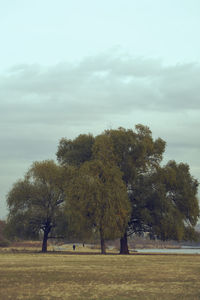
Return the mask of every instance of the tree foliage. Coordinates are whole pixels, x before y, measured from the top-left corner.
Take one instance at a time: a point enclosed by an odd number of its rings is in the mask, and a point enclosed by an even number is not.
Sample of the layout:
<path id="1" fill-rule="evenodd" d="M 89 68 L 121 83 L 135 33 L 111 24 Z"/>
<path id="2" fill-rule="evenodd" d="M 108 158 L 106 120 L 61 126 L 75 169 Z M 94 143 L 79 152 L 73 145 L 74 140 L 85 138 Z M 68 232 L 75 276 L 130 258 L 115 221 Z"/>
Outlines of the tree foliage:
<path id="1" fill-rule="evenodd" d="M 124 254 L 128 252 L 127 236 L 133 234 L 141 235 L 148 232 L 151 238 L 181 240 L 195 239 L 194 227 L 199 217 L 199 206 L 197 197 L 198 181 L 191 176 L 188 164 L 169 161 L 165 166 L 161 166 L 165 146 L 165 142 L 160 138 L 154 139 L 149 127 L 137 124 L 135 130 L 121 128 L 114 130 L 107 130 L 95 137 L 89 134 L 83 134 L 72 140 L 64 138 L 60 141 L 57 152 L 58 166 L 52 161 L 35 162 L 22 180 L 16 182 L 8 195 L 7 200 L 9 211 L 7 230 L 10 236 L 37 238 L 41 230 L 44 232 L 42 251 L 46 251 L 49 235 L 59 235 L 68 234 L 72 237 L 78 237 L 84 239 L 98 232 L 101 242 L 101 251 L 105 254 L 105 240 L 120 237 L 121 247 L 120 252 Z"/>
<path id="2" fill-rule="evenodd" d="M 151 203 L 156 197 L 162 205 L 160 208 L 160 213 L 158 214 L 159 221 L 155 222 L 157 223 L 155 228 L 153 228 L 153 233 L 163 240 L 173 239 L 176 240 L 184 240 L 190 239 L 192 240 L 195 235 L 194 226 L 196 225 L 199 215 L 199 208 L 197 196 L 198 186 L 198 181 L 191 176 L 188 165 L 183 163 L 178 164 L 174 161 L 170 161 L 162 168 L 158 169 L 152 188 Z"/>
<path id="3" fill-rule="evenodd" d="M 105 253 L 105 240 L 120 237 L 126 226 L 129 217 L 130 209 L 129 202 L 125 185 L 122 179 L 122 174 L 115 163 L 115 158 L 113 154 L 112 144 L 110 140 L 107 136 L 100 135 L 96 138 L 92 148 L 91 160 L 85 162 L 77 169 L 68 190 L 68 204 L 70 207 L 68 210 L 71 214 L 73 220 L 78 221 L 80 233 L 84 227 L 85 233 L 99 232 L 101 243 L 101 249 L 102 253 Z"/>
<path id="4" fill-rule="evenodd" d="M 43 232 L 43 240 L 42 251 L 47 252 L 47 241 L 50 233 L 56 226 L 58 221 L 62 214 L 63 204 L 65 197 L 64 188 L 67 178 L 66 171 L 61 167 L 50 160 L 40 162 L 35 162 L 26 174 L 24 179 L 16 182 L 10 191 L 7 198 L 7 203 L 9 208 L 8 225 L 8 231 L 10 231 L 10 235 L 14 235 L 20 237 L 37 237 L 41 229 Z"/>
<path id="5" fill-rule="evenodd" d="M 142 216 L 147 215 L 147 209 L 143 202 L 142 196 L 138 201 L 138 195 L 135 200 L 136 189 L 137 191 L 138 189 L 140 197 L 143 189 L 141 178 L 145 177 L 154 172 L 161 162 L 163 153 L 165 148 L 165 142 L 160 138 L 153 140 L 151 131 L 148 127 L 138 124 L 135 131 L 128 129 L 120 128 L 117 130 L 108 130 L 104 133 L 109 137 L 112 142 L 117 164 L 123 174 L 123 180 L 126 185 L 128 194 L 131 204 L 131 217 L 123 236 L 121 238 L 121 246 L 120 253 L 128 253 L 127 234 L 130 234 L 134 232 L 138 234 L 144 232 L 146 226 L 144 226 L 145 222 Z"/>
<path id="6" fill-rule="evenodd" d="M 91 135 L 82 134 L 73 140 L 67 139 L 65 138 L 61 139 L 58 147 L 57 156 L 58 162 L 62 165 L 70 165 L 79 166 L 86 161 L 90 161 L 92 154 L 92 146 L 94 142 L 94 137 Z"/>
<path id="7" fill-rule="evenodd" d="M 198 183 L 190 174 L 188 165 L 182 163 L 178 164 L 171 160 L 166 166 L 157 168 L 153 173 L 141 175 L 139 176 L 134 188 L 129 195 L 134 212 L 132 212 L 131 219 L 129 223 L 129 232 L 138 234 L 142 234 L 144 232 L 148 232 L 152 238 L 158 238 L 162 240 L 177 240 L 190 239 L 192 240 L 195 235 L 194 227 L 198 219 L 199 213 L 199 209 L 197 195 L 197 191 Z"/>
<path id="8" fill-rule="evenodd" d="M 120 237 L 126 226 L 128 220 L 130 208 L 125 185 L 122 180 L 122 175 L 118 167 L 105 165 L 99 160 L 92 160 L 94 161 L 84 163 L 77 172 L 77 176 L 75 176 L 72 182 L 70 191 L 68 194 L 68 201 L 70 204 L 70 210 L 74 216 L 74 220 L 78 220 L 79 225 L 84 228 L 86 232 L 90 231 L 98 231 L 100 236 L 102 253 L 105 253 L 105 240 Z"/>
<path id="9" fill-rule="evenodd" d="M 197 181 L 190 175 L 189 168 L 186 164 L 177 164 L 174 162 L 170 162 L 164 167 L 160 166 L 165 148 L 165 142 L 160 138 L 154 140 L 151 132 L 148 127 L 139 124 L 135 126 L 135 130 L 120 128 L 116 130 L 107 130 L 93 139 L 92 143 L 88 144 L 88 147 L 90 155 L 88 161 L 81 148 L 76 160 L 70 158 L 76 156 L 76 140 L 69 142 L 74 146 L 69 149 L 68 145 L 60 144 L 59 149 L 62 147 L 62 154 L 60 151 L 58 158 L 60 162 L 80 166 L 81 178 L 77 177 L 76 189 L 78 190 L 78 182 L 80 183 L 81 197 L 84 193 L 84 187 L 86 193 L 83 198 L 87 199 L 86 194 L 91 193 L 93 199 L 98 198 L 92 190 L 96 192 L 98 187 L 94 188 L 96 181 L 91 186 L 91 175 L 83 176 L 82 168 L 86 174 L 91 174 L 92 165 L 97 161 L 102 163 L 104 167 L 109 169 L 109 165 L 119 169 L 124 183 L 131 207 L 130 218 L 125 227 L 121 237 L 121 253 L 128 253 L 127 235 L 132 234 L 142 234 L 147 231 L 152 238 L 167 239 L 174 239 L 176 240 L 192 238 L 199 213 L 199 208 L 197 198 Z M 90 183 L 90 189 L 85 181 L 87 177 Z M 83 136 L 86 143 L 90 136 Z M 81 165 L 80 158 L 84 156 Z M 92 219 L 90 214 L 88 219 Z M 104 185 L 103 190 L 106 190 Z"/>
<path id="10" fill-rule="evenodd" d="M 9 245 L 9 242 L 6 237 L 6 230 L 5 232 L 6 225 L 6 221 L 2 220 L 0 220 L 0 247 L 4 247 Z"/>

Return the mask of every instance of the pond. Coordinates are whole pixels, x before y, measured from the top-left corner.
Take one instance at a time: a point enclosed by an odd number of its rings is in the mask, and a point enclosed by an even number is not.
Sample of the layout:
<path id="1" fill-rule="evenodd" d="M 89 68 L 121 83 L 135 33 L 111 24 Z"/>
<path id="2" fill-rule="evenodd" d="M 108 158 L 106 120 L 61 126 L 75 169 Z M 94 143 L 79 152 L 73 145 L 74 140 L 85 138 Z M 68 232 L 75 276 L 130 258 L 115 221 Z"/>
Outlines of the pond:
<path id="1" fill-rule="evenodd" d="M 157 253 L 176 254 L 200 254 L 200 248 L 198 247 L 190 247 L 184 246 L 180 248 L 170 249 L 165 248 L 160 249 L 156 248 L 157 249 L 135 249 L 131 251 L 130 249 L 130 253 L 131 252 L 135 250 L 136 251 L 139 253 Z"/>

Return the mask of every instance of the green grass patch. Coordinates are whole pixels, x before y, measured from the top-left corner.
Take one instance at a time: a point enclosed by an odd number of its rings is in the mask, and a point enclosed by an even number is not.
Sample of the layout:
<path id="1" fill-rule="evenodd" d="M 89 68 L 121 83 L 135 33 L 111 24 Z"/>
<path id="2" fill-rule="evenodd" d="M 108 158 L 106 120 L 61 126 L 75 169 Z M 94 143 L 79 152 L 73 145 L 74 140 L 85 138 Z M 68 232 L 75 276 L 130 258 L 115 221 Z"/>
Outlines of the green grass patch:
<path id="1" fill-rule="evenodd" d="M 200 256 L 196 255 L 132 255 L 128 256 L 112 255 L 72 255 L 52 253 L 43 254 L 41 253 L 6 253 L 0 253 L 0 299 L 33 299 L 37 300 L 42 299 L 99 299 L 103 300 L 110 299 L 122 300 L 129 299 L 161 299 L 165 300 L 174 299 L 200 299 Z"/>

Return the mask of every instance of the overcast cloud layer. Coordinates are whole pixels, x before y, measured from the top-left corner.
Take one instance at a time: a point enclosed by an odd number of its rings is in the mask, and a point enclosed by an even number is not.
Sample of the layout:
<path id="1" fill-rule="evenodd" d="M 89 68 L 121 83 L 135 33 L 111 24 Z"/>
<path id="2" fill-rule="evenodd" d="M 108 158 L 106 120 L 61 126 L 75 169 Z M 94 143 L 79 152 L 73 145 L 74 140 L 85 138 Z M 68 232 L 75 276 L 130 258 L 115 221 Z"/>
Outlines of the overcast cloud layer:
<path id="1" fill-rule="evenodd" d="M 127 128 L 134 128 L 135 124 L 141 123 L 150 127 L 155 138 L 159 136 L 167 142 L 165 161 L 172 159 L 189 163 L 192 174 L 200 180 L 200 165 L 199 158 L 200 136 L 199 128 L 200 122 L 200 103 L 199 99 L 200 91 L 200 65 L 196 63 L 165 66 L 159 60 L 136 58 L 123 55 L 119 56 L 108 53 L 86 58 L 79 62 L 73 64 L 63 63 L 49 67 L 38 65 L 15 65 L 0 77 L 0 117 L 1 133 L 0 164 L 1 168 L 0 179 L 0 217 L 6 216 L 5 196 L 15 181 L 23 176 L 33 161 L 51 158 L 55 159 L 55 153 L 61 137 L 73 138 L 81 133 L 91 133 L 95 135 L 108 128 L 116 128 L 120 126 Z"/>

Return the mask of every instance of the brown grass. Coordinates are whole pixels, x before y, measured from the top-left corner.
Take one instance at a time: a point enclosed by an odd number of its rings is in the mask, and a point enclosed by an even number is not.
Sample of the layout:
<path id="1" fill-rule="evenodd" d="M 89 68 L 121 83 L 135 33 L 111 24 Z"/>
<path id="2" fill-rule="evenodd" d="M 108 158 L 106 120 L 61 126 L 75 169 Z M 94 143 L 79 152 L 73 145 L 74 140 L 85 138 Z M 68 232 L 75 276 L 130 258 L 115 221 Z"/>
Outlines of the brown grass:
<path id="1" fill-rule="evenodd" d="M 165 300 L 176 299 L 200 299 L 200 255 L 148 255 L 132 255 L 128 256 L 112 255 L 72 255 L 52 253 L 45 254 L 37 253 L 6 253 L 0 253 L 0 299 L 29 299 L 33 300 L 46 299 L 102 299 L 100 300 L 121 299 L 161 299 Z"/>
<path id="2" fill-rule="evenodd" d="M 88 254 L 92 253 L 96 254 L 100 254 L 101 250 L 99 245 L 94 245 L 88 246 L 90 245 L 85 245 L 85 247 L 82 246 L 82 244 L 76 244 L 76 249 L 77 250 L 73 251 L 73 244 L 71 243 L 66 244 L 60 243 L 60 244 L 48 242 L 48 252 L 62 252 L 70 254 L 76 254 L 80 253 L 81 254 Z M 19 242 L 14 242 L 7 247 L 4 247 L 0 248 L 0 252 L 10 252 L 15 253 L 20 252 L 20 253 L 24 252 L 28 253 L 30 252 L 34 253 L 41 252 L 42 246 L 42 242 L 40 241 L 17 241 Z M 107 249 L 107 253 L 114 253 L 118 254 L 120 250 L 116 249 L 112 249 L 112 250 Z"/>

